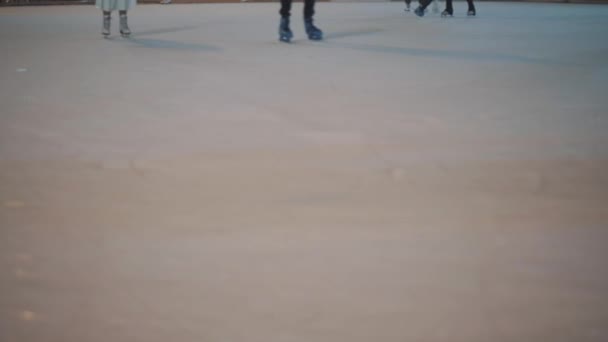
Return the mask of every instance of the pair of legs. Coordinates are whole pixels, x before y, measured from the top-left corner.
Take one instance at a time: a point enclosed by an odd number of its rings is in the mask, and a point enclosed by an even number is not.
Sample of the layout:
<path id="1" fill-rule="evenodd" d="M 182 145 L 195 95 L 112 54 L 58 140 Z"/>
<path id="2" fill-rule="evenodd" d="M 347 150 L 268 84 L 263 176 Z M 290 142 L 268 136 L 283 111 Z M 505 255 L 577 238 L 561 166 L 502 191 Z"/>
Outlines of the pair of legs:
<path id="1" fill-rule="evenodd" d="M 120 22 L 119 23 L 119 29 L 122 36 L 129 36 L 131 33 L 129 26 L 128 28 L 127 10 L 120 10 L 119 13 Z M 103 11 L 103 25 L 102 34 L 106 37 L 110 35 L 111 19 L 111 11 Z"/>
<path id="2" fill-rule="evenodd" d="M 293 36 L 293 34 L 289 26 L 292 4 L 292 0 L 281 0 L 281 7 L 279 13 L 281 17 L 279 29 L 279 40 L 285 42 L 290 42 Z M 323 36 L 322 31 L 313 25 L 313 17 L 315 13 L 315 0 L 304 0 L 304 19 L 305 29 L 309 39 L 314 40 L 322 40 Z"/>
<path id="3" fill-rule="evenodd" d="M 453 15 L 453 6 L 452 4 L 453 0 L 446 0 L 446 7 L 443 13 L 442 12 L 442 16 Z M 467 0 L 468 8 L 468 15 L 473 16 L 476 14 L 475 6 L 474 5 L 473 0 Z"/>
<path id="4" fill-rule="evenodd" d="M 315 13 L 315 0 L 304 0 L 304 16 L 305 20 L 308 19 L 312 19 Z M 282 18 L 289 18 L 291 14 L 292 0 L 281 0 L 281 7 L 279 13 Z"/>
<path id="5" fill-rule="evenodd" d="M 420 0 L 420 6 L 414 12 L 419 16 L 423 16 L 425 8 L 434 0 Z M 453 0 L 446 0 L 446 9 L 442 12 L 442 16 L 453 16 L 453 3 L 452 5 Z M 467 15 L 471 16 L 475 16 L 476 12 L 473 0 L 467 0 L 468 6 L 468 10 Z"/>
<path id="6" fill-rule="evenodd" d="M 103 23 L 102 34 L 106 37 L 110 35 L 111 20 L 111 16 L 113 11 L 118 11 L 120 19 L 120 26 L 119 26 L 121 35 L 126 36 L 131 34 L 127 21 L 127 13 L 129 9 L 135 6 L 136 0 L 96 0 L 96 7 L 103 11 Z"/>

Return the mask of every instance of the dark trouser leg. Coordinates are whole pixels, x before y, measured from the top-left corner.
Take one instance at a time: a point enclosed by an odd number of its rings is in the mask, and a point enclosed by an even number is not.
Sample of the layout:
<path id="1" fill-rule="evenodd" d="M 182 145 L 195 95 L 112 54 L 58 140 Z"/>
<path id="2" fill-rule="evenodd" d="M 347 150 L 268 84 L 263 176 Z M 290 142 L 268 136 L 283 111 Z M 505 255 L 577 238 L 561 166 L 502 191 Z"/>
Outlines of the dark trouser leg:
<path id="1" fill-rule="evenodd" d="M 420 6 L 423 10 L 427 8 L 426 7 L 433 1 L 431 0 L 420 0 L 419 2 Z M 447 1 L 449 0 L 445 0 Z"/>
<path id="2" fill-rule="evenodd" d="M 310 40 L 318 41 L 323 39 L 323 32 L 317 27 L 313 23 L 313 17 L 315 13 L 314 7 L 315 3 L 315 0 L 304 0 L 304 22 L 305 30 Z"/>
<path id="3" fill-rule="evenodd" d="M 405 0 L 405 4 L 409 6 L 411 4 L 411 0 Z"/>
<path id="4" fill-rule="evenodd" d="M 446 11 L 450 13 L 453 13 L 453 7 L 452 0 L 447 0 L 445 1 L 446 5 L 445 10 Z"/>
<path id="5" fill-rule="evenodd" d="M 475 6 L 474 5 L 473 0 L 467 0 L 468 5 L 468 9 L 469 11 L 473 10 L 473 11 L 475 10 Z"/>
<path id="6" fill-rule="evenodd" d="M 314 8 L 315 4 L 315 0 L 304 0 L 304 18 L 307 19 L 312 19 L 315 13 L 315 9 Z"/>
<path id="7" fill-rule="evenodd" d="M 279 12 L 282 18 L 289 18 L 290 16 L 291 7 L 292 3 L 292 0 L 281 0 L 281 7 Z"/>

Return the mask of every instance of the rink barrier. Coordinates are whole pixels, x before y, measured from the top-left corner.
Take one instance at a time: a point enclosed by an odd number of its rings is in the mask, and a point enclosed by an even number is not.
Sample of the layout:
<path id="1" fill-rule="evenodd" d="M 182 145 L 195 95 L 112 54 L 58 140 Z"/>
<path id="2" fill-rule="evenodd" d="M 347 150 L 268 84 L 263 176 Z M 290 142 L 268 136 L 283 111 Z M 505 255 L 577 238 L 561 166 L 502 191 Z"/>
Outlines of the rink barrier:
<path id="1" fill-rule="evenodd" d="M 0 0 L 0 7 L 13 6 L 37 6 L 60 5 L 90 5 L 94 4 L 95 0 Z M 476 2 L 519 2 L 542 3 L 558 3 L 565 4 L 569 3 L 576 4 L 608 4 L 608 0 L 506 0 L 476 0 Z M 228 3 L 251 2 L 279 2 L 276 0 L 172 0 L 172 4 L 216 3 Z M 400 2 L 403 0 L 320 0 L 316 0 L 320 2 L 380 2 L 387 1 Z M 158 4 L 159 0 L 138 0 L 138 4 Z M 303 0 L 293 0 L 296 2 L 300 2 Z"/>

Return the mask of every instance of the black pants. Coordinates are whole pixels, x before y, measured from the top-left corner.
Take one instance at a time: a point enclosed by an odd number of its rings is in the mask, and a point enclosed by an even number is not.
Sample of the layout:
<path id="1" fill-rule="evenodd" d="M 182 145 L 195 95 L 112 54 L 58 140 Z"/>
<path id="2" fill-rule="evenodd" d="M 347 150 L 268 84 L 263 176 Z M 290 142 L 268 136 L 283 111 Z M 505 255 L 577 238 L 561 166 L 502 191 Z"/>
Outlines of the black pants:
<path id="1" fill-rule="evenodd" d="M 452 0 L 446 0 L 446 6 L 445 10 L 451 13 L 453 12 L 453 9 Z M 431 0 L 421 0 L 420 3 L 421 3 L 421 7 L 424 9 L 433 1 Z M 468 9 L 471 10 L 475 8 L 474 5 L 473 0 L 467 0 L 468 5 Z"/>
<path id="2" fill-rule="evenodd" d="M 446 0 L 446 10 L 449 12 L 453 12 L 452 0 Z M 473 0 L 467 0 L 468 6 L 468 10 L 473 10 L 475 7 L 473 3 Z"/>
<path id="3" fill-rule="evenodd" d="M 315 4 L 315 0 L 304 0 L 304 18 L 307 19 L 312 19 L 312 16 L 313 18 L 315 12 L 314 8 Z M 282 18 L 283 17 L 288 18 L 290 15 L 291 10 L 292 0 L 281 0 L 281 8 L 279 12 Z"/>

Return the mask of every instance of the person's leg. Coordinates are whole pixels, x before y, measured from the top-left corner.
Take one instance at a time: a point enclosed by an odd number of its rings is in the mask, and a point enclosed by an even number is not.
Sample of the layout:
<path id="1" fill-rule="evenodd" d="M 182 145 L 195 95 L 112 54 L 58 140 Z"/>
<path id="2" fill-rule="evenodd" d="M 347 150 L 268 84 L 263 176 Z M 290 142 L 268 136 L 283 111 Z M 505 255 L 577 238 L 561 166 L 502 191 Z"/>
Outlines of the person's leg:
<path id="1" fill-rule="evenodd" d="M 290 28 L 290 21 L 289 17 L 281 17 L 280 21 L 279 30 L 279 40 L 283 42 L 289 43 L 293 37 L 293 34 Z"/>
<path id="2" fill-rule="evenodd" d="M 453 14 L 453 5 L 452 0 L 445 0 L 446 4 L 445 10 L 442 12 L 442 16 L 452 16 Z"/>
<path id="3" fill-rule="evenodd" d="M 315 0 L 304 0 L 304 19 L 306 20 L 310 19 L 311 20 L 313 19 L 315 12 Z"/>
<path id="4" fill-rule="evenodd" d="M 106 37 L 110 35 L 111 21 L 111 12 L 109 11 L 103 11 L 103 21 L 102 34 Z"/>
<path id="5" fill-rule="evenodd" d="M 475 16 L 476 14 L 476 10 L 474 5 L 473 0 L 467 0 L 468 6 L 468 8 L 467 15 L 471 16 Z"/>
<path id="6" fill-rule="evenodd" d="M 290 14 L 291 10 L 292 0 L 281 0 L 281 5 L 279 13 L 281 17 L 280 21 L 279 30 L 279 39 L 280 41 L 289 43 L 293 36 L 293 34 L 290 28 Z"/>
<path id="7" fill-rule="evenodd" d="M 411 8 L 411 0 L 405 0 L 405 11 L 408 11 L 409 12 Z"/>
<path id="8" fill-rule="evenodd" d="M 279 13 L 282 18 L 289 18 L 290 16 L 291 8 L 292 4 L 292 0 L 281 0 L 281 5 Z"/>
<path id="9" fill-rule="evenodd" d="M 415 14 L 420 17 L 424 16 L 426 7 L 433 1 L 431 0 L 420 0 L 419 2 L 420 6 L 414 11 Z"/>
<path id="10" fill-rule="evenodd" d="M 131 33 L 131 31 L 128 26 L 127 11 L 125 10 L 121 10 L 119 11 L 120 21 L 120 31 L 121 35 L 125 36 L 129 36 Z"/>
<path id="11" fill-rule="evenodd" d="M 116 9 L 116 0 L 95 0 L 95 6 L 102 10 L 102 19 L 103 17 L 102 26 L 102 33 L 104 37 L 109 37 L 111 30 L 111 17 L 112 11 Z"/>
<path id="12" fill-rule="evenodd" d="M 305 30 L 310 40 L 323 40 L 323 32 L 313 24 L 313 19 L 315 12 L 315 0 L 304 0 L 304 18 Z"/>
<path id="13" fill-rule="evenodd" d="M 428 5 L 433 1 L 431 0 L 420 0 L 419 2 L 420 6 L 423 9 L 427 9 L 425 8 L 429 6 Z"/>

